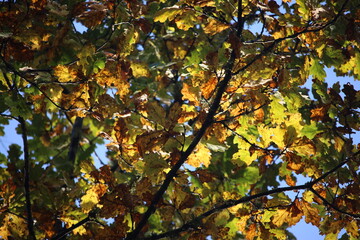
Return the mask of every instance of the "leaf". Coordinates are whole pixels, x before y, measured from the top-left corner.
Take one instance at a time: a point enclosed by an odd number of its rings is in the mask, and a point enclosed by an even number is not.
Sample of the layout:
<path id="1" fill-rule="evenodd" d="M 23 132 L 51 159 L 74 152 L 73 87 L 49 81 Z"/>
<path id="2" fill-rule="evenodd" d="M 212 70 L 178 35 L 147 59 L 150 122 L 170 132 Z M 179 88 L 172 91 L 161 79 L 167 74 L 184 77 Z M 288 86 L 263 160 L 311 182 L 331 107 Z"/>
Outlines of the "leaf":
<path id="1" fill-rule="evenodd" d="M 315 59 L 311 59 L 310 63 L 309 74 L 311 74 L 313 77 L 318 79 L 322 81 L 325 79 L 326 75 L 326 73 L 323 66 L 321 65 L 319 60 Z"/>
<path id="2" fill-rule="evenodd" d="M 208 167 L 210 163 L 211 157 L 211 153 L 208 148 L 206 148 L 203 144 L 199 143 L 193 153 L 191 154 L 186 162 L 188 164 L 194 167 L 199 167 L 202 165 L 206 167 Z"/>
<path id="3" fill-rule="evenodd" d="M 96 26 L 100 24 L 106 15 L 107 10 L 105 5 L 98 2 L 84 2 L 77 5 L 77 11 L 81 13 L 75 17 L 79 21 L 88 28 L 92 28 L 92 29 Z"/>
<path id="4" fill-rule="evenodd" d="M 310 156 L 314 156 L 316 153 L 316 147 L 313 142 L 305 138 L 300 138 L 302 139 L 298 139 L 292 146 L 291 149 L 295 151 L 300 155 L 309 157 Z"/>
<path id="5" fill-rule="evenodd" d="M 229 28 L 229 25 L 223 23 L 213 18 L 208 18 L 206 26 L 204 27 L 204 31 L 205 33 L 210 35 L 214 35 L 223 31 Z"/>
<path id="6" fill-rule="evenodd" d="M 327 114 L 328 110 L 330 106 L 331 105 L 324 105 L 326 106 L 322 106 L 318 108 L 316 108 L 311 110 L 311 114 L 310 118 L 315 121 L 323 121 L 323 122 L 328 120 L 329 118 L 329 116 Z"/>
<path id="7" fill-rule="evenodd" d="M 7 214 L 3 217 L 1 217 L 2 222 L 1 220 L 0 234 L 3 238 L 7 240 L 14 239 L 14 237 L 20 239 L 24 239 L 27 235 L 28 237 L 28 232 L 27 225 L 25 219 L 22 218 L 12 214 Z"/>
<path id="8" fill-rule="evenodd" d="M 63 83 L 69 82 L 73 82 L 77 81 L 77 72 L 73 69 L 67 66 L 61 65 L 59 65 L 54 68 L 54 75 L 57 76 L 59 82 L 65 82 Z"/>
<path id="9" fill-rule="evenodd" d="M 191 103 L 193 103 L 198 106 L 200 105 L 199 100 L 199 92 L 198 88 L 192 87 L 189 85 L 185 83 L 184 82 L 181 92 L 183 96 L 183 100 L 187 100 Z"/>
<path id="10" fill-rule="evenodd" d="M 319 133 L 323 132 L 322 130 L 318 128 L 318 124 L 314 121 L 311 121 L 310 125 L 305 125 L 301 131 L 301 135 L 306 137 L 311 140 L 312 139 Z"/>
<path id="11" fill-rule="evenodd" d="M 166 170 L 169 166 L 166 161 L 157 154 L 155 153 L 151 153 L 144 156 L 145 169 L 144 172 L 151 179 L 158 178 L 160 173 Z"/>
<path id="12" fill-rule="evenodd" d="M 131 65 L 132 72 L 134 77 L 136 78 L 143 77 L 148 77 L 150 76 L 150 72 L 146 65 L 142 63 L 139 63 L 133 62 Z"/>
<path id="13" fill-rule="evenodd" d="M 174 7 L 167 7 L 162 9 L 155 14 L 154 20 L 155 22 L 159 22 L 163 23 L 168 20 L 171 21 L 180 13 L 183 11 L 182 9 L 177 6 L 172 6 Z"/>
<path id="14" fill-rule="evenodd" d="M 28 119 L 31 118 L 32 114 L 32 112 L 28 105 L 27 105 L 26 101 L 23 96 L 16 94 L 15 94 L 11 96 L 6 96 L 4 100 L 5 100 L 5 104 L 10 108 L 10 111 L 12 115 L 18 117 L 20 116 L 24 118 L 24 119 Z"/>
<path id="15" fill-rule="evenodd" d="M 85 213 L 89 213 L 93 208 L 95 206 L 99 203 L 101 197 L 106 193 L 107 187 L 105 184 L 97 184 L 95 185 L 86 191 L 86 194 L 81 197 L 81 203 L 82 211 Z"/>
<path id="16" fill-rule="evenodd" d="M 195 15 L 195 11 L 191 10 L 187 10 L 185 11 L 184 11 L 180 14 L 176 16 L 175 21 L 177 27 L 185 31 L 189 30 L 189 29 L 194 27 L 197 23 L 197 19 Z"/>
<path id="17" fill-rule="evenodd" d="M 296 205 L 298 205 L 298 200 L 295 200 L 295 203 L 294 203 L 289 207 L 286 209 L 280 209 L 278 210 L 276 215 L 274 216 L 272 221 L 277 227 L 281 227 L 284 223 L 288 224 L 290 226 L 294 225 L 298 222 L 299 222 L 303 215 L 301 211 Z"/>
<path id="18" fill-rule="evenodd" d="M 88 75 L 92 73 L 93 72 L 93 68 L 95 51 L 95 47 L 91 44 L 86 44 L 88 45 L 85 45 L 77 55 L 77 56 L 79 59 L 80 60 L 76 63 L 81 66 L 82 72 L 83 70 L 84 75 Z"/>
<path id="19" fill-rule="evenodd" d="M 306 201 L 301 201 L 300 203 L 300 207 L 303 212 L 305 216 L 305 221 L 306 223 L 310 223 L 314 225 L 315 226 L 319 226 L 320 222 L 320 218 L 318 209 L 312 206 Z"/>

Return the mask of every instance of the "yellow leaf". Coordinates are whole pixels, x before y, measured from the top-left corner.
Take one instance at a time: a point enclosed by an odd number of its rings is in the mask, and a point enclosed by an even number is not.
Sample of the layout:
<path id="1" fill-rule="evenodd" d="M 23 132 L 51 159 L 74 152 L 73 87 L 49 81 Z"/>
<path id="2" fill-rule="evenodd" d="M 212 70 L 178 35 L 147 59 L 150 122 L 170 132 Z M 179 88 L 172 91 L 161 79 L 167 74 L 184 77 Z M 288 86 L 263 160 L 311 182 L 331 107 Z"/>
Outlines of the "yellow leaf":
<path id="1" fill-rule="evenodd" d="M 135 63 L 135 62 L 131 64 L 131 67 L 133 75 L 135 78 L 142 77 L 148 77 L 150 76 L 150 72 L 147 66 L 148 65 L 146 65 L 142 63 Z"/>
<path id="2" fill-rule="evenodd" d="M 284 140 L 286 132 L 287 132 L 286 129 L 283 128 L 279 126 L 278 126 L 275 128 L 271 129 L 272 136 L 271 137 L 272 141 L 281 149 L 283 149 L 286 145 Z"/>
<path id="3" fill-rule="evenodd" d="M 297 206 L 299 201 L 296 199 L 292 205 L 286 209 L 278 209 L 276 214 L 273 219 L 273 223 L 278 227 L 282 226 L 285 223 L 287 223 L 289 227 L 290 226 L 294 225 L 298 222 L 299 222 L 303 215 L 299 208 Z"/>
<path id="4" fill-rule="evenodd" d="M 175 20 L 175 22 L 178 28 L 186 31 L 190 28 L 195 26 L 196 24 L 197 19 L 195 15 L 195 11 L 191 10 L 187 10 L 189 11 L 184 11 L 182 14 L 177 16 Z"/>
<path id="5" fill-rule="evenodd" d="M 208 167 L 210 163 L 211 158 L 211 154 L 210 150 L 205 147 L 202 143 L 198 143 L 197 147 L 194 152 L 190 155 L 186 163 L 194 167 L 198 167 L 202 164 L 206 167 Z"/>
<path id="6" fill-rule="evenodd" d="M 81 197 L 81 206 L 84 213 L 87 213 L 91 211 L 94 206 L 98 204 L 99 201 L 101 196 L 102 196 L 106 193 L 107 187 L 107 185 L 103 184 L 97 184 L 95 185 L 89 189 L 87 191 L 85 195 Z"/>
<path id="7" fill-rule="evenodd" d="M 54 74 L 58 79 L 59 82 L 72 82 L 76 81 L 77 76 L 77 72 L 73 69 L 72 69 L 67 66 L 61 65 L 59 65 L 54 68 Z"/>
<path id="8" fill-rule="evenodd" d="M 116 73 L 117 72 L 113 73 L 106 69 L 104 69 L 97 74 L 96 74 L 95 78 L 98 84 L 104 86 L 113 86 L 117 88 L 117 94 L 121 97 L 125 96 L 129 91 L 130 85 L 125 79 L 120 78 L 121 73 L 118 72 L 118 75 L 115 75 Z"/>
<path id="9" fill-rule="evenodd" d="M 77 55 L 77 56 L 79 59 L 79 61 L 77 61 L 77 65 L 81 66 L 82 70 L 85 75 L 89 74 L 92 69 L 92 60 L 96 50 L 94 45 L 90 44 L 86 45 L 85 45 Z"/>
<path id="10" fill-rule="evenodd" d="M 208 18 L 208 22 L 206 26 L 204 27 L 204 31 L 206 34 L 215 35 L 215 34 L 220 32 L 224 30 L 229 28 L 229 25 L 223 23 L 217 20 L 212 18 Z"/>
<path id="11" fill-rule="evenodd" d="M 285 230 L 281 229 L 270 229 L 269 232 L 275 235 L 276 239 L 283 240 L 287 239 L 287 234 L 286 236 Z"/>
<path id="12" fill-rule="evenodd" d="M 313 192 L 309 191 L 305 191 L 302 196 L 303 200 L 304 200 L 309 203 L 312 203 L 313 202 L 314 194 Z"/>
<path id="13" fill-rule="evenodd" d="M 26 236 L 28 235 L 27 224 L 25 219 L 21 218 L 16 215 L 12 214 L 7 214 L 4 216 L 2 216 L 2 220 L 0 230 L 0 237 L 7 240 L 10 239 L 26 239 L 25 235 Z"/>
<path id="14" fill-rule="evenodd" d="M 198 114 L 198 113 L 195 108 L 196 107 L 191 105 L 185 104 L 184 103 L 181 107 L 182 113 L 181 111 L 180 116 L 178 120 L 178 123 L 183 123 L 195 118 Z"/>
<path id="15" fill-rule="evenodd" d="M 293 144 L 289 149 L 295 151 L 300 155 L 310 157 L 308 156 L 312 156 L 316 154 L 316 147 L 313 142 L 309 140 L 306 138 L 303 138 L 296 140 Z"/>
<path id="16" fill-rule="evenodd" d="M 360 234 L 359 233 L 359 225 L 358 225 L 356 220 L 351 220 L 353 221 L 349 222 L 348 223 L 345 227 L 345 228 L 350 235 L 355 239 L 359 239 L 358 238 Z"/>
<path id="17" fill-rule="evenodd" d="M 167 20 L 172 21 L 176 16 L 177 15 L 182 12 L 182 8 L 181 10 L 178 6 L 174 6 L 172 7 L 167 7 L 162 9 L 155 14 L 155 18 L 154 19 L 155 22 L 159 22 L 163 23 Z"/>

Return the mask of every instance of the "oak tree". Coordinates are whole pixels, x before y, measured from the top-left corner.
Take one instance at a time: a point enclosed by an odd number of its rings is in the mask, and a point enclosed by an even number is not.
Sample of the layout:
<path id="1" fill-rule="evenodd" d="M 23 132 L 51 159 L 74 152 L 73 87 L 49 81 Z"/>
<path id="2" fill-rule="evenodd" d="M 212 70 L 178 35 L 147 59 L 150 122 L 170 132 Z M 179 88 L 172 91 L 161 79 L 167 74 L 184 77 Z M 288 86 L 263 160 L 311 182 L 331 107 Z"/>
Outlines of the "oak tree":
<path id="1" fill-rule="evenodd" d="M 360 93 L 352 83 L 342 82 L 329 83 L 327 73 L 332 70 L 338 75 L 360 80 L 360 0 L 281 0 L 104 0 L 100 1 L 68 0 L 21 0 L 0 2 L 0 134 L 9 136 L 9 123 L 17 122 L 16 132 L 23 141 L 11 144 L 6 152 L 0 153 L 0 236 L 4 239 L 281 239 L 295 239 L 288 229 L 302 219 L 318 228 L 320 233 L 330 239 L 359 239 L 360 196 L 359 143 L 355 138 L 360 129 L 359 113 Z M 96 157 L 102 144 L 106 144 L 106 159 Z"/>

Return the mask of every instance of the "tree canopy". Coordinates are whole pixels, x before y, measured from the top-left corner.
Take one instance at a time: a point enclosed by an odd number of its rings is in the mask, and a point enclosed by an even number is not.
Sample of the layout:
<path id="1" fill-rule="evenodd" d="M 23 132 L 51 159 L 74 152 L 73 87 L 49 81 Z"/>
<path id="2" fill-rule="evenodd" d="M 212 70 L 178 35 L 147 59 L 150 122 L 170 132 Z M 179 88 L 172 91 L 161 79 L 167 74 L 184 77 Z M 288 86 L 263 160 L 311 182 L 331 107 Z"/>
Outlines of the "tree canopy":
<path id="1" fill-rule="evenodd" d="M 341 82 L 328 84 L 327 71 L 333 71 L 338 75 L 360 80 L 360 0 L 281 0 L 109 0 L 95 1 L 73 0 L 20 0 L 0 2 L 0 134 L 5 135 L 4 127 L 15 120 L 22 142 L 11 144 L 6 152 L 0 154 L 0 236 L 4 239 L 191 239 L 295 239 L 288 229 L 302 219 L 318 228 L 327 239 L 359 239 L 360 197 L 360 143 L 354 136 L 360 129 L 359 113 L 360 93 L 351 83 Z M 98 147 L 106 143 L 106 160 L 97 157 Z"/>

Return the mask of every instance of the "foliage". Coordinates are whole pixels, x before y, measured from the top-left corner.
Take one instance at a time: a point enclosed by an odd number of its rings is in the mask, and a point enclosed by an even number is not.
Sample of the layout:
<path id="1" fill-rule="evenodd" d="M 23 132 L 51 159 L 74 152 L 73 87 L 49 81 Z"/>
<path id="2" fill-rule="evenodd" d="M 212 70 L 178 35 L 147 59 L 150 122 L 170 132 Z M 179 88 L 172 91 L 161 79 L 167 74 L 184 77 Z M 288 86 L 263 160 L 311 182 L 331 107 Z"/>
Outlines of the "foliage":
<path id="1" fill-rule="evenodd" d="M 12 121 L 18 121 L 17 133 L 22 136 L 23 143 L 10 145 L 7 153 L 0 154 L 0 223 L 0 236 L 5 239 L 158 239 L 294 239 L 288 229 L 302 219 L 318 228 L 327 239 L 336 239 L 343 228 L 341 239 L 358 239 L 360 210 L 359 187 L 359 147 L 353 135 L 360 130 L 359 112 L 360 92 L 350 83 L 328 84 L 325 68 L 331 68 L 339 76 L 349 76 L 360 80 L 359 0 L 324 1 L 219 0 L 135 0 L 71 1 L 33 0 L 3 2 L 0 6 L 1 73 L 0 78 L 0 134 L 4 134 L 4 127 Z M 94 160 L 97 148 L 106 141 L 108 164 Z M 80 23 L 86 27 L 84 32 L 77 30 Z M 312 85 L 303 85 L 312 78 Z"/>

